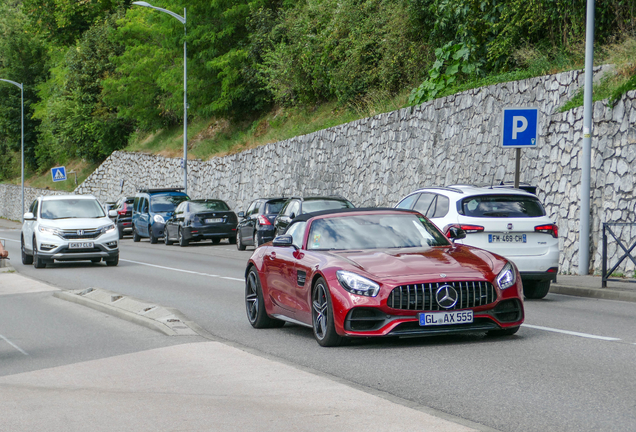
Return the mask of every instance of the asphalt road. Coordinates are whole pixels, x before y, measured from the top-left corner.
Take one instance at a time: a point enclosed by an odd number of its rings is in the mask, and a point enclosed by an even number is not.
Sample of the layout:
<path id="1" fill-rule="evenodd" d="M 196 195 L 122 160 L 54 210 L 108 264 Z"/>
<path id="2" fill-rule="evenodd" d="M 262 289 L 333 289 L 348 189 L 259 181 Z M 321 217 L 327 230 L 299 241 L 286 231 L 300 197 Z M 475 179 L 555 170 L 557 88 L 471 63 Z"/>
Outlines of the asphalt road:
<path id="1" fill-rule="evenodd" d="M 310 329 L 287 324 L 281 329 L 253 330 L 245 317 L 243 272 L 252 248 L 240 253 L 233 245 L 204 243 L 188 247 L 152 245 L 146 240 L 136 244 L 127 238 L 122 241 L 120 265 L 116 268 L 80 263 L 57 263 L 53 268 L 37 269 L 19 264 L 19 231 L 3 231 L 0 236 L 6 238 L 13 265 L 19 273 L 65 289 L 99 287 L 176 308 L 216 337 L 242 345 L 286 362 L 322 372 L 371 389 L 376 389 L 503 431 L 636 431 L 636 304 L 632 303 L 570 297 L 550 294 L 543 301 L 526 301 L 526 324 L 515 336 L 501 339 L 486 338 L 482 334 L 430 338 L 358 341 L 348 346 L 332 349 L 321 348 L 314 340 Z"/>

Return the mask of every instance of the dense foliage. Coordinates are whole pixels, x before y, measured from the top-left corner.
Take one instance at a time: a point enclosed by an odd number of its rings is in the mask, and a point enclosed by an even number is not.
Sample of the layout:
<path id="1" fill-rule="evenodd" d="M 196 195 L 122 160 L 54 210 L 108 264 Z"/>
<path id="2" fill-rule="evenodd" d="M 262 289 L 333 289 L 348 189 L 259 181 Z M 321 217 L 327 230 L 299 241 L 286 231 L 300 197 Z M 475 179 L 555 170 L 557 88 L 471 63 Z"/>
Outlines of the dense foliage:
<path id="1" fill-rule="evenodd" d="M 324 101 L 336 102 L 341 106 L 355 105 L 374 95 L 394 95 L 413 88 L 410 104 L 435 98 L 467 80 L 529 67 L 529 59 L 546 59 L 545 63 L 580 55 L 585 33 L 585 0 L 187 0 L 154 0 L 150 3 L 182 15 L 187 6 L 186 27 L 169 15 L 131 4 L 131 0 L 6 0 L 0 7 L 0 78 L 25 83 L 25 149 L 30 169 L 44 169 L 75 157 L 96 163 L 126 145 L 133 130 L 152 131 L 183 122 L 183 47 L 187 41 L 187 59 L 189 116 L 241 118 L 251 118 L 277 105 L 313 106 Z M 0 82 L 0 179 L 16 177 L 20 132 L 20 96 L 18 88 Z M 636 36 L 636 2 L 632 0 L 596 0 L 596 42 L 609 43 Z M 632 79 L 624 89 L 635 87 Z"/>

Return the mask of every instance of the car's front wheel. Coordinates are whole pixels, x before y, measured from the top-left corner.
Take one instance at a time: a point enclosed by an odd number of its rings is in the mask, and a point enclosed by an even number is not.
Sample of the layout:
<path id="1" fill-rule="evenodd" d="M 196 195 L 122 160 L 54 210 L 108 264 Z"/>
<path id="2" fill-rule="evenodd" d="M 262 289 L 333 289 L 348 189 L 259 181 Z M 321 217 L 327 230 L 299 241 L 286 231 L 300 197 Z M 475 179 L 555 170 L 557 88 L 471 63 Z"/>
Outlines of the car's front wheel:
<path id="1" fill-rule="evenodd" d="M 180 227 L 178 230 L 178 241 L 180 246 L 183 247 L 187 246 L 189 245 L 189 241 L 186 239 L 185 238 L 181 229 Z"/>
<path id="2" fill-rule="evenodd" d="M 164 244 L 168 246 L 172 245 L 173 243 L 173 241 L 169 239 L 169 235 L 167 227 L 166 228 L 164 232 Z"/>
<path id="3" fill-rule="evenodd" d="M 158 242 L 158 238 L 154 236 L 151 226 L 149 224 L 148 228 L 149 236 L 149 240 L 151 244 L 155 244 Z"/>
<path id="4" fill-rule="evenodd" d="M 247 247 L 243 244 L 241 236 L 240 231 L 237 234 L 237 243 L 236 241 L 237 249 L 243 252 L 246 248 Z"/>
<path id="5" fill-rule="evenodd" d="M 46 264 L 45 260 L 39 257 L 36 238 L 34 237 L 32 242 L 33 248 L 33 258 L 32 256 L 34 268 L 45 268 Z"/>
<path id="6" fill-rule="evenodd" d="M 272 328 L 281 327 L 284 325 L 284 321 L 272 318 L 267 315 L 263 299 L 263 295 L 259 277 L 256 269 L 252 267 L 246 279 L 245 296 L 245 301 L 247 316 L 250 323 L 254 328 Z"/>
<path id="7" fill-rule="evenodd" d="M 524 296 L 528 299 L 540 299 L 544 298 L 548 294 L 550 287 L 551 281 L 524 281 L 523 286 Z"/>
<path id="8" fill-rule="evenodd" d="M 324 347 L 333 347 L 338 346 L 342 343 L 343 338 L 337 334 L 335 328 L 332 302 L 329 290 L 325 281 L 323 278 L 319 278 L 314 287 L 312 297 L 312 317 L 313 331 L 315 338 L 320 345 Z"/>
<path id="9" fill-rule="evenodd" d="M 107 266 L 117 266 L 119 261 L 119 254 L 117 254 L 114 258 L 107 260 L 106 261 Z"/>
<path id="10" fill-rule="evenodd" d="M 31 265 L 33 262 L 33 255 L 31 255 L 27 254 L 26 250 L 23 236 L 21 236 L 21 254 L 22 264 L 25 265 Z"/>

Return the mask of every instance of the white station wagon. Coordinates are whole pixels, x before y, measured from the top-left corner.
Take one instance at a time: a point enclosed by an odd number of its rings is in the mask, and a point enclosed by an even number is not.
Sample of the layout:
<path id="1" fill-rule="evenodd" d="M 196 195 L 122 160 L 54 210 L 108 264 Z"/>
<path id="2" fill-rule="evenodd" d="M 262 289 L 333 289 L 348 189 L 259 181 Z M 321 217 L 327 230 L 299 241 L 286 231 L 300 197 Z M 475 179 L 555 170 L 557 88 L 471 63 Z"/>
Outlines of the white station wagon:
<path id="1" fill-rule="evenodd" d="M 467 234 L 466 238 L 457 242 L 481 248 L 498 254 L 513 261 L 518 268 L 522 279 L 525 297 L 532 299 L 544 298 L 548 293 L 551 281 L 555 281 L 558 272 L 559 254 L 558 228 L 546 214 L 545 209 L 536 196 L 526 191 L 504 187 L 479 187 L 463 185 L 456 185 L 447 187 L 432 187 L 419 189 L 402 199 L 395 207 L 400 208 L 413 209 L 423 214 L 447 234 L 450 227 L 462 228 Z"/>
<path id="2" fill-rule="evenodd" d="M 107 215 L 95 196 L 85 195 L 59 195 L 39 197 L 33 202 L 25 215 L 21 233 L 21 251 L 23 264 L 34 264 L 34 268 L 42 268 L 56 260 L 63 261 L 89 260 L 96 264 L 103 259 L 108 266 L 117 266 L 119 259 L 119 250 L 118 245 L 119 237 L 117 228 Z"/>

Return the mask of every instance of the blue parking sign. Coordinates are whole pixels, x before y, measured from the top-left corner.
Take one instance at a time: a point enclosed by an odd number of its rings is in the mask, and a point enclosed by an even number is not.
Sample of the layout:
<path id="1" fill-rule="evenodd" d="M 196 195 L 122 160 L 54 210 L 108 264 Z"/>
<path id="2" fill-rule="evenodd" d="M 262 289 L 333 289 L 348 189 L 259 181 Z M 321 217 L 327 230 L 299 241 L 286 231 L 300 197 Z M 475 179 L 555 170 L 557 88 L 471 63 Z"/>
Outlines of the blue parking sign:
<path id="1" fill-rule="evenodd" d="M 56 167 L 51 169 L 52 178 L 53 182 L 62 181 L 66 180 L 67 179 L 66 174 L 65 167 L 61 166 L 63 167 Z"/>
<path id="2" fill-rule="evenodd" d="M 502 147 L 510 148 L 537 147 L 538 135 L 538 108 L 503 108 L 503 118 Z"/>

